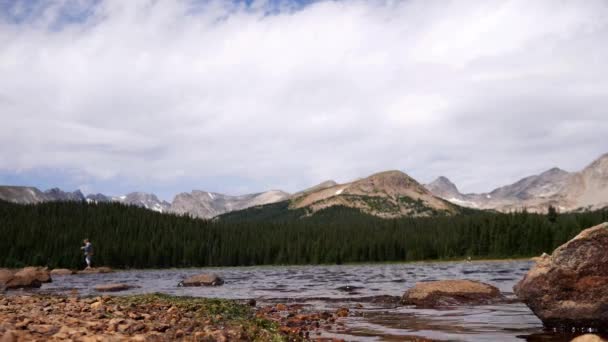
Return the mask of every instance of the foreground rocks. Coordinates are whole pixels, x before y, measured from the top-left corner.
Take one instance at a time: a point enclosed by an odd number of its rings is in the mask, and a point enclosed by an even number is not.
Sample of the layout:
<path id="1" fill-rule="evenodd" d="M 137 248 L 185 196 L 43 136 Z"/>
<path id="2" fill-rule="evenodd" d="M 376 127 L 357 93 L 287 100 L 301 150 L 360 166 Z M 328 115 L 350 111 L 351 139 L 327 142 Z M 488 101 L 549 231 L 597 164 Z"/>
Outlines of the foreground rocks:
<path id="1" fill-rule="evenodd" d="M 544 255 L 536 260 L 536 264 L 514 288 L 515 293 L 543 322 L 546 327 L 571 330 L 575 329 L 584 330 L 589 328 L 601 331 L 608 331 L 608 222 L 603 224 L 587 229 L 565 244 L 556 249 L 551 256 Z"/>
<path id="2" fill-rule="evenodd" d="M 402 296 L 401 303 L 407 305 L 413 305 L 425 307 L 431 307 L 457 305 L 478 305 L 495 303 L 506 299 L 504 297 L 497 288 L 491 285 L 479 282 L 467 280 L 445 280 L 443 281 L 422 282 L 416 284 Z"/>
<path id="3" fill-rule="evenodd" d="M 224 280 L 220 276 L 216 274 L 199 274 L 201 275 L 196 275 L 188 278 L 180 282 L 179 286 L 184 286 L 188 287 L 193 286 L 219 286 L 224 284 Z"/>
<path id="4" fill-rule="evenodd" d="M 75 297 L 33 295 L 35 296 L 0 296 L 0 341 L 36 341 L 59 340 L 86 341 L 169 341 L 176 340 L 199 341 L 269 341 L 313 339 L 325 328 L 330 329 L 338 324 L 341 317 L 348 315 L 348 310 L 344 309 L 338 312 L 306 313 L 300 305 L 285 306 L 284 311 L 279 311 L 274 305 L 255 309 L 247 305 L 228 300 L 147 295 L 142 296 L 81 298 Z"/>
<path id="5" fill-rule="evenodd" d="M 42 283 L 47 283 L 52 281 L 50 274 L 47 268 L 37 267 L 28 267 L 18 270 L 0 269 L 0 289 L 11 290 L 11 289 L 28 288 L 37 288 L 41 287 Z"/>

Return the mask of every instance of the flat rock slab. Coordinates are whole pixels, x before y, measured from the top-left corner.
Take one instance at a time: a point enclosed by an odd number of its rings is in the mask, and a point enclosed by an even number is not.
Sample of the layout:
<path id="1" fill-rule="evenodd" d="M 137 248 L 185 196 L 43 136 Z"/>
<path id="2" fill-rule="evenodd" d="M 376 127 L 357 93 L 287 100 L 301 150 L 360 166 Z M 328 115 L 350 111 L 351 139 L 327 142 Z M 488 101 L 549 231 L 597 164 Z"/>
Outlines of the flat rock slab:
<path id="1" fill-rule="evenodd" d="M 491 285 L 475 281 L 467 280 L 442 280 L 444 281 L 421 282 L 416 284 L 402 296 L 401 303 L 405 305 L 414 305 L 424 307 L 431 307 L 461 305 L 482 305 L 500 302 L 506 300 L 497 288 Z"/>
<path id="2" fill-rule="evenodd" d="M 100 292 L 116 292 L 128 290 L 134 288 L 138 287 L 137 286 L 126 284 L 121 283 L 117 283 L 115 284 L 108 284 L 98 285 L 94 287 L 94 290 Z"/>
<path id="3" fill-rule="evenodd" d="M 76 272 L 72 270 L 68 269 L 54 269 L 50 271 L 51 276 L 63 276 L 75 274 Z"/>
<path id="4" fill-rule="evenodd" d="M 111 268 L 107 267 L 101 267 L 95 268 L 91 267 L 78 272 L 78 274 L 97 274 L 110 273 L 114 271 Z"/>
<path id="5" fill-rule="evenodd" d="M 514 288 L 515 293 L 543 322 L 546 327 L 570 331 L 574 330 L 585 331 L 590 328 L 604 332 L 608 331 L 608 223 L 604 223 L 585 230 L 571 240 L 556 249 L 551 256 L 545 254 L 536 260 L 536 264 Z"/>
<path id="6" fill-rule="evenodd" d="M 219 275 L 211 273 L 213 274 L 202 274 L 193 276 L 186 279 L 180 282 L 179 286 L 184 286 L 188 287 L 195 286 L 219 286 L 224 284 L 224 281 Z"/>

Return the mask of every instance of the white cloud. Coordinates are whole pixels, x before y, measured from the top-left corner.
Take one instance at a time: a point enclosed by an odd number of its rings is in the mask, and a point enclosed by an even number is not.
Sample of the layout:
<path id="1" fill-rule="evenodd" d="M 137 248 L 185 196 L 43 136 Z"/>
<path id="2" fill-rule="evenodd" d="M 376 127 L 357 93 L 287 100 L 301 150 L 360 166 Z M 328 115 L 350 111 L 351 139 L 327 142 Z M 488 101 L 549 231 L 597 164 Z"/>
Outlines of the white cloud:
<path id="1" fill-rule="evenodd" d="M 603 1 L 322 1 L 302 7 L 261 1 L 249 6 L 227 2 L 127 1 L 115 0 L 92 6 L 88 1 L 66 1 L 29 9 L 21 1 L 6 9 L 0 23 L 0 169 L 15 170 L 42 168 L 79 170 L 92 179 L 124 178 L 142 190 L 154 190 L 155 183 L 172 184 L 187 179 L 191 188 L 211 187 L 229 192 L 261 190 L 268 187 L 294 190 L 328 178 L 344 181 L 384 169 L 402 168 L 424 182 L 444 173 L 465 190 L 484 190 L 555 165 L 576 169 L 608 149 L 602 136 L 608 131 L 608 68 L 608 5 Z M 224 176 L 245 179 L 245 184 L 211 184 Z"/>

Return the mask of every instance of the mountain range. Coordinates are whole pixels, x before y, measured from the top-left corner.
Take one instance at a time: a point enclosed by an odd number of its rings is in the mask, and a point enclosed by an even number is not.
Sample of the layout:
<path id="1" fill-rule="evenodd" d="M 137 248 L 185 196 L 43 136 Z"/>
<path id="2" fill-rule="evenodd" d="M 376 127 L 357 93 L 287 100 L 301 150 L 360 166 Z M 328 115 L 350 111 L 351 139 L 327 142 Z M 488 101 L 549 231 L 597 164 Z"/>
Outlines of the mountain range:
<path id="1" fill-rule="evenodd" d="M 365 178 L 342 184 L 329 180 L 307 189 L 292 194 L 279 190 L 234 196 L 198 190 L 177 194 L 171 203 L 161 200 L 154 193 L 134 192 L 120 196 L 109 196 L 102 194 L 83 195 L 81 191 L 66 192 L 56 188 L 42 191 L 34 187 L 18 186 L 0 186 L 0 199 L 23 204 L 60 201 L 115 202 L 143 207 L 157 212 L 184 214 L 201 218 L 212 218 L 227 213 L 274 203 L 285 202 L 288 209 L 303 209 L 309 215 L 326 208 L 336 206 L 350 207 L 372 215 L 387 218 L 410 216 L 452 215 L 462 211 L 463 207 L 506 212 L 525 209 L 530 211 L 543 212 L 552 205 L 562 212 L 608 207 L 608 154 L 604 154 L 579 172 L 568 172 L 558 168 L 552 168 L 542 173 L 524 178 L 512 184 L 503 186 L 486 193 L 461 193 L 455 184 L 446 177 L 440 177 L 428 184 L 423 185 L 401 171 L 387 171 L 374 174 Z"/>
<path id="2" fill-rule="evenodd" d="M 579 172 L 568 172 L 559 168 L 555 167 L 539 174 L 526 177 L 512 184 L 500 187 L 486 193 L 474 193 L 464 194 L 447 178 L 443 176 L 424 186 L 435 195 L 458 205 L 479 209 L 491 209 L 506 212 L 524 209 L 535 212 L 545 212 L 550 205 L 563 212 L 570 211 L 600 209 L 608 206 L 608 154 L 604 154 Z"/>

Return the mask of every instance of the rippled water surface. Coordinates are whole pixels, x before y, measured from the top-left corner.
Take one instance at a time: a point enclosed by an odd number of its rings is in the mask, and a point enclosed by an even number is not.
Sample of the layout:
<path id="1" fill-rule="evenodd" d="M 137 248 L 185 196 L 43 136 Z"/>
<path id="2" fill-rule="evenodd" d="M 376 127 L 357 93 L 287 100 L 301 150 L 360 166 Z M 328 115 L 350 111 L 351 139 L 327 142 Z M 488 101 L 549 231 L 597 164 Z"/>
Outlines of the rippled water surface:
<path id="1" fill-rule="evenodd" d="M 508 297 L 513 297 L 512 287 L 527 271 L 532 264 L 527 261 L 499 261 L 495 262 L 388 264 L 331 266 L 278 266 L 195 269 L 137 270 L 116 272 L 108 274 L 55 277 L 53 283 L 43 285 L 42 291 L 65 292 L 75 289 L 82 295 L 96 294 L 93 289 L 94 285 L 120 282 L 141 286 L 124 294 L 160 292 L 175 295 L 245 299 L 255 298 L 260 303 L 297 302 L 305 304 L 312 310 L 335 309 L 339 307 L 352 308 L 353 316 L 345 319 L 343 328 L 327 334 L 350 340 L 402 340 L 414 336 L 440 340 L 485 341 L 509 341 L 513 340 L 554 341 L 569 340 L 569 336 L 548 334 L 543 331 L 541 323 L 525 305 L 519 303 L 470 307 L 460 307 L 438 310 L 421 309 L 395 304 L 395 298 L 417 282 L 447 279 L 467 279 L 483 281 L 495 285 Z M 218 287 L 205 287 L 189 288 L 177 287 L 178 282 L 188 276 L 206 272 L 219 273 L 225 280 L 225 285 Z"/>

